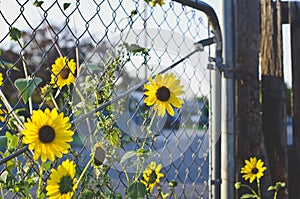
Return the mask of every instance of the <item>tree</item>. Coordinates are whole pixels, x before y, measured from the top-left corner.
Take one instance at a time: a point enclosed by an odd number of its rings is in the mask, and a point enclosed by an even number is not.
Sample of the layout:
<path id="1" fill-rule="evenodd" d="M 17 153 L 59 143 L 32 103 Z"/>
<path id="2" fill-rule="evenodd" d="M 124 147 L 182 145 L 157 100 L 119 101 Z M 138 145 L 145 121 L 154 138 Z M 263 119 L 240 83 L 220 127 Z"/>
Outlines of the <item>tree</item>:
<path id="1" fill-rule="evenodd" d="M 286 112 L 283 74 L 282 55 L 282 41 L 281 18 L 280 1 L 278 0 L 274 4 L 272 0 L 262 0 L 262 10 L 261 17 L 262 21 L 261 26 L 261 56 L 262 92 L 262 119 L 263 133 L 271 172 L 272 184 L 278 181 L 283 181 L 287 183 L 288 179 L 287 168 L 287 152 L 286 145 L 287 141 L 286 134 Z M 279 192 L 278 198 L 288 198 L 288 194 L 286 190 Z"/>

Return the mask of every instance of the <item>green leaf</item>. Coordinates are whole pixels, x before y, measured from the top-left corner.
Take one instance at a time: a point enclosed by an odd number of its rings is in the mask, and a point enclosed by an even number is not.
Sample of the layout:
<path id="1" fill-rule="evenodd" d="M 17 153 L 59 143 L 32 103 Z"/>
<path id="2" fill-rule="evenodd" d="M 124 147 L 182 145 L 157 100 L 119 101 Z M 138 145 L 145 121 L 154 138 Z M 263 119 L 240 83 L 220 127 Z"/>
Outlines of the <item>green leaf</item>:
<path id="1" fill-rule="evenodd" d="M 0 176 L 0 182 L 5 183 L 6 183 L 8 174 L 8 171 L 4 171 Z"/>
<path id="2" fill-rule="evenodd" d="M 6 136 L 8 140 L 10 140 L 12 136 L 10 132 L 7 131 L 5 135 Z"/>
<path id="3" fill-rule="evenodd" d="M 170 187 L 176 187 L 178 184 L 178 182 L 174 179 L 170 181 L 169 184 Z"/>
<path id="4" fill-rule="evenodd" d="M 131 158 L 135 155 L 136 155 L 136 152 L 132 150 L 130 150 L 126 152 L 122 157 L 120 161 L 120 164 L 124 163 L 126 161 Z"/>
<path id="5" fill-rule="evenodd" d="M 128 186 L 127 193 L 130 199 L 144 199 L 144 198 L 146 194 L 146 186 L 140 182 L 138 181 L 134 183 L 129 187 Z"/>
<path id="6" fill-rule="evenodd" d="M 14 41 L 18 41 L 21 37 L 21 31 L 14 27 L 10 30 L 9 36 L 10 34 L 11 39 Z"/>
<path id="7" fill-rule="evenodd" d="M 131 168 L 133 168 L 142 167 L 144 164 L 145 163 L 138 159 L 134 161 L 129 161 L 127 165 L 126 163 L 126 167 Z"/>
<path id="8" fill-rule="evenodd" d="M 113 146 L 116 147 L 120 147 L 121 145 L 121 141 L 119 137 L 119 132 L 115 132 L 117 131 L 113 132 L 109 135 L 109 136 L 108 138 Z"/>
<path id="9" fill-rule="evenodd" d="M 151 150 L 148 149 L 146 150 L 142 148 L 140 149 L 138 149 L 137 152 L 137 156 L 140 158 L 148 159 L 151 155 Z"/>
<path id="10" fill-rule="evenodd" d="M 44 199 L 45 197 L 45 193 L 42 192 L 38 197 L 38 199 Z"/>
<path id="11" fill-rule="evenodd" d="M 50 170 L 52 162 L 50 160 L 48 163 L 47 161 L 44 165 L 45 170 Z"/>
<path id="12" fill-rule="evenodd" d="M 282 188 L 286 186 L 286 183 L 284 182 L 276 182 L 276 188 L 278 189 Z"/>
<path id="13" fill-rule="evenodd" d="M 133 17 L 138 13 L 137 10 L 132 10 L 131 13 L 130 17 Z"/>
<path id="14" fill-rule="evenodd" d="M 8 132 L 6 132 L 7 141 L 7 145 L 8 149 L 14 150 L 14 148 L 15 150 L 18 144 L 18 137 L 16 135 L 12 134 L 11 134 Z"/>
<path id="15" fill-rule="evenodd" d="M 274 186 L 269 186 L 267 190 L 267 191 L 271 191 L 276 189 L 276 187 Z"/>
<path id="16" fill-rule="evenodd" d="M 86 191 L 85 189 L 81 195 L 80 199 L 89 199 L 94 197 L 94 192 L 88 189 L 86 189 Z"/>
<path id="17" fill-rule="evenodd" d="M 254 198 L 256 198 L 256 195 L 252 194 L 244 194 L 239 198 L 243 199 Z"/>
<path id="18" fill-rule="evenodd" d="M 64 10 L 65 10 L 69 7 L 71 3 L 64 3 L 63 6 Z"/>
<path id="19" fill-rule="evenodd" d="M 97 71 L 101 70 L 101 67 L 98 65 L 93 63 L 89 63 L 87 64 L 82 64 L 82 67 L 86 67 L 84 68 L 79 68 L 81 69 L 85 69 L 83 70 L 88 69 L 92 71 Z"/>
<path id="20" fill-rule="evenodd" d="M 268 187 L 268 189 L 266 190 L 270 191 L 274 190 L 277 191 L 281 188 L 285 187 L 286 186 L 285 182 L 276 182 L 276 183 L 273 187 L 272 185 Z"/>
<path id="21" fill-rule="evenodd" d="M 134 53 L 134 54 L 137 53 L 141 52 L 142 53 L 146 53 L 144 54 L 148 53 L 149 49 L 142 47 L 138 45 L 134 44 L 128 45 L 129 44 L 125 45 L 125 46 L 129 52 Z"/>
<path id="22" fill-rule="evenodd" d="M 37 7 L 41 7 L 44 2 L 45 1 L 38 1 L 36 0 L 33 5 Z"/>
<path id="23" fill-rule="evenodd" d="M 23 98 L 24 103 L 27 103 L 29 98 L 30 98 L 34 91 L 37 85 L 39 85 L 42 81 L 42 79 L 38 77 L 33 78 L 35 79 L 29 79 L 21 78 L 16 80 L 14 84 L 15 84 L 16 87 L 22 95 L 22 100 Z"/>
<path id="24" fill-rule="evenodd" d="M 134 142 L 132 138 L 130 138 L 132 137 L 126 134 L 124 135 L 123 135 L 121 140 L 123 145 L 126 146 L 129 144 Z"/>
<path id="25" fill-rule="evenodd" d="M 7 137 L 5 136 L 0 136 L 0 146 L 7 147 Z"/>
<path id="26" fill-rule="evenodd" d="M 16 165 L 13 160 L 8 160 L 10 161 L 6 162 L 6 167 L 9 172 L 12 173 L 12 171 L 15 167 L 16 169 Z"/>
<path id="27" fill-rule="evenodd" d="M 19 71 L 21 70 L 17 68 L 14 64 L 1 60 L 0 61 L 0 67 L 4 69 L 11 69 Z"/>

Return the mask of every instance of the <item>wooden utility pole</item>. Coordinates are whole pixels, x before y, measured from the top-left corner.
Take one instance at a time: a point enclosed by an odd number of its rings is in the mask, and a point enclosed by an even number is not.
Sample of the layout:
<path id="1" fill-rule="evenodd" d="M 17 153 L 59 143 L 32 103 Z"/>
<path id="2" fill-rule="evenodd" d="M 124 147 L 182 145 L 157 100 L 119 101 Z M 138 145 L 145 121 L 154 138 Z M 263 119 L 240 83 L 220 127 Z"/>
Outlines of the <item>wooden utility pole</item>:
<path id="1" fill-rule="evenodd" d="M 292 104 L 293 138 L 293 143 L 290 160 L 291 164 L 289 168 L 291 168 L 289 172 L 290 176 L 289 175 L 290 182 L 289 187 L 289 191 L 290 198 L 295 198 L 299 197 L 300 193 L 299 185 L 300 173 L 300 166 L 299 168 L 300 162 L 300 56 L 299 58 L 300 52 L 300 2 L 290 2 L 290 18 L 291 40 L 291 45 L 292 67 L 292 98 L 293 102 Z"/>
<path id="2" fill-rule="evenodd" d="M 235 49 L 236 59 L 236 86 L 237 90 L 236 107 L 236 129 L 237 139 L 236 170 L 237 180 L 241 181 L 240 169 L 244 166 L 244 160 L 255 156 L 263 160 L 267 165 L 266 151 L 264 145 L 264 139 L 262 131 L 262 125 L 260 99 L 259 63 L 260 31 L 260 0 L 235 0 L 236 10 L 235 40 L 236 51 Z M 270 179 L 267 171 L 262 180 L 264 185 L 269 183 Z M 270 193 L 265 191 L 263 194 L 264 198 L 270 198 Z M 242 194 L 240 189 L 238 198 Z M 261 188 L 266 190 L 266 186 Z"/>
<path id="3" fill-rule="evenodd" d="M 281 17 L 280 0 L 277 0 L 275 4 L 272 0 L 262 0 L 261 3 L 262 8 L 261 17 L 261 63 L 262 85 L 262 121 L 263 131 L 268 157 L 270 167 L 268 168 L 271 172 L 271 176 L 273 185 L 277 181 L 283 181 L 287 182 L 288 178 L 287 169 L 287 151 L 286 147 L 287 143 L 286 136 L 286 116 L 285 105 L 284 86 L 282 58 L 282 40 Z M 287 189 L 284 191 L 280 190 L 278 198 L 286 199 L 288 196 Z"/>

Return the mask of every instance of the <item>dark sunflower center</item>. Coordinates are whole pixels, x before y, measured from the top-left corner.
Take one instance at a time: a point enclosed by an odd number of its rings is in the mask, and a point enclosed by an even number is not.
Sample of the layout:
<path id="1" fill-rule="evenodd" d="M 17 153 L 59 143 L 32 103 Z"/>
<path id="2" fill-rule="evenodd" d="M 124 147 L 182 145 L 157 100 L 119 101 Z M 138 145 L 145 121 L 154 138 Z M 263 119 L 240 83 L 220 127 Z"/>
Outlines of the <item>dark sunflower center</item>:
<path id="1" fill-rule="evenodd" d="M 155 171 L 152 171 L 151 175 L 150 173 L 149 184 L 155 183 L 156 179 L 157 179 L 157 175 L 156 175 Z"/>
<path id="2" fill-rule="evenodd" d="M 251 173 L 256 174 L 257 174 L 259 170 L 257 168 L 253 168 L 251 172 Z"/>
<path id="3" fill-rule="evenodd" d="M 163 86 L 161 87 L 158 89 L 157 88 L 156 95 L 157 99 L 164 102 L 169 100 L 170 96 L 170 90 L 167 88 Z"/>
<path id="4" fill-rule="evenodd" d="M 60 77 L 63 79 L 68 79 L 69 73 L 70 73 L 70 69 L 68 67 L 64 67 L 60 72 Z"/>
<path id="5" fill-rule="evenodd" d="M 51 126 L 45 125 L 46 126 L 42 126 L 39 130 L 38 134 L 39 136 L 39 140 L 44 143 L 50 143 L 54 140 L 55 136 L 55 131 Z"/>
<path id="6" fill-rule="evenodd" d="M 61 194 L 65 194 L 72 191 L 73 189 L 73 180 L 70 175 L 65 175 L 67 176 L 63 176 L 58 184 L 59 184 L 59 190 Z"/>

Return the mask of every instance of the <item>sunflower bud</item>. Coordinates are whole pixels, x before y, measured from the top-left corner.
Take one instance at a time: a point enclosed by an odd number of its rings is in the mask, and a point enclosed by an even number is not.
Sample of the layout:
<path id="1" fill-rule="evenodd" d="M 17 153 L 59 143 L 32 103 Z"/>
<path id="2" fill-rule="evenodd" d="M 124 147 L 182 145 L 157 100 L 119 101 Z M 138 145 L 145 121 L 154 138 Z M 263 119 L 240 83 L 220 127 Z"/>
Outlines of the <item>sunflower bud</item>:
<path id="1" fill-rule="evenodd" d="M 176 187 L 178 184 L 179 183 L 175 180 L 171 180 L 169 183 L 169 186 L 172 187 Z"/>
<path id="2" fill-rule="evenodd" d="M 240 189 L 241 185 L 241 182 L 236 182 L 235 185 L 235 189 L 238 189 L 236 190 Z"/>

